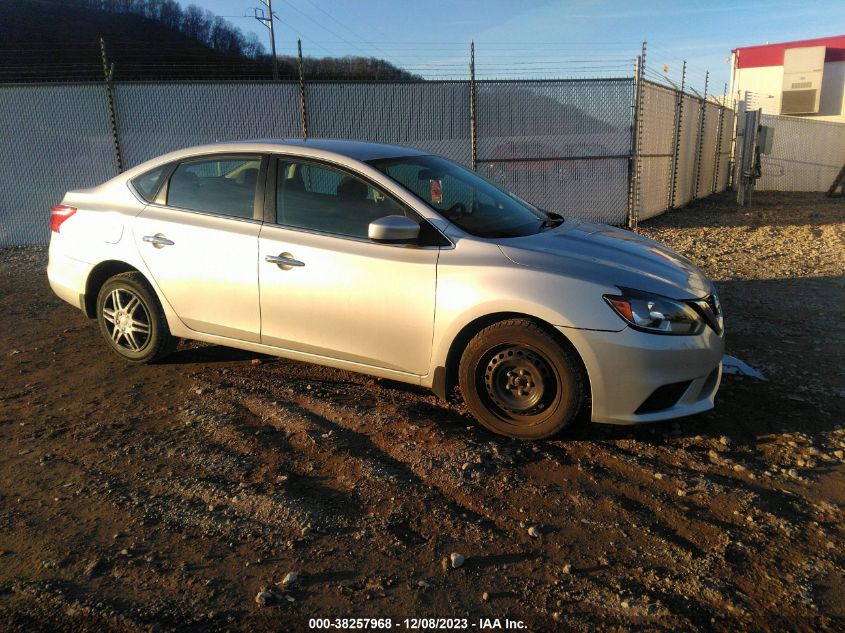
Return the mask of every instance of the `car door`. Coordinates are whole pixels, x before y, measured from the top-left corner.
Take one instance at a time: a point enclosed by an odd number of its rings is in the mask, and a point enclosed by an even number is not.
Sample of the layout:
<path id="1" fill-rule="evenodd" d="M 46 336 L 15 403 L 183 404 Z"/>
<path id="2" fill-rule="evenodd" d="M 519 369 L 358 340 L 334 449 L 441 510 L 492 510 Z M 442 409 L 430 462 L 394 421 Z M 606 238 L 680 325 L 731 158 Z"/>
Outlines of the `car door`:
<path id="1" fill-rule="evenodd" d="M 183 323 L 194 331 L 254 342 L 260 341 L 260 310 L 256 262 L 263 205 L 263 182 L 267 158 L 254 154 L 239 155 L 209 155 L 185 160 L 177 164 L 155 198 L 135 219 L 133 228 L 135 243 L 156 284 Z"/>
<path id="2" fill-rule="evenodd" d="M 331 358 L 420 375 L 428 373 L 433 332 L 436 271 L 439 248 L 436 239 L 426 238 L 430 243 L 398 245 L 378 244 L 367 239 L 368 224 L 379 217 L 407 213 L 402 205 L 360 177 L 335 166 L 280 156 L 269 167 L 267 201 L 272 221 L 264 223 L 259 240 L 259 271 L 262 343 Z"/>

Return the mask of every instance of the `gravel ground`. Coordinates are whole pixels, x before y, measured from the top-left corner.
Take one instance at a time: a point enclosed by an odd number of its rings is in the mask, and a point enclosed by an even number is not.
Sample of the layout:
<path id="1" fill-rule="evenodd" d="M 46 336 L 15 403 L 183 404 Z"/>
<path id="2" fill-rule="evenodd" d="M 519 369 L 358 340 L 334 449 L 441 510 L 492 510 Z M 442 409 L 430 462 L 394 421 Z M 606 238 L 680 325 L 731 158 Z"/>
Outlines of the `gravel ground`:
<path id="1" fill-rule="evenodd" d="M 688 255 L 716 280 L 725 306 L 729 352 L 765 373 L 768 382 L 726 375 L 714 411 L 679 421 L 629 429 L 586 424 L 553 442 L 521 443 L 486 433 L 457 406 L 446 406 L 424 390 L 384 380 L 212 346 L 184 343 L 168 362 L 156 366 L 130 367 L 108 353 L 93 323 L 53 296 L 46 282 L 44 249 L 0 250 L 0 629 L 13 631 L 308 630 L 308 618 L 468 618 L 469 629 L 485 618 L 521 619 L 529 630 L 843 630 L 845 626 L 845 375 L 845 199 L 761 193 L 750 210 L 737 210 L 725 195 L 645 223 L 640 231 Z"/>

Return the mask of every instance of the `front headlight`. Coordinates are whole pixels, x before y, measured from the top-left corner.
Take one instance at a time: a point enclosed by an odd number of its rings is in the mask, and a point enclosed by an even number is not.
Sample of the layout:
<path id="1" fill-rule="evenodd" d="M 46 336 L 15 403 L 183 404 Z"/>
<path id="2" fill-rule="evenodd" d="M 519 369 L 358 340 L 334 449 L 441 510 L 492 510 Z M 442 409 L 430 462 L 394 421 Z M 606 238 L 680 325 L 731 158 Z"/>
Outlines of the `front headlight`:
<path id="1" fill-rule="evenodd" d="M 604 298 L 619 316 L 634 328 L 647 332 L 659 334 L 690 335 L 699 333 L 705 323 L 697 311 L 685 303 L 657 295 L 628 290 L 623 290 L 624 295 L 604 295 Z"/>

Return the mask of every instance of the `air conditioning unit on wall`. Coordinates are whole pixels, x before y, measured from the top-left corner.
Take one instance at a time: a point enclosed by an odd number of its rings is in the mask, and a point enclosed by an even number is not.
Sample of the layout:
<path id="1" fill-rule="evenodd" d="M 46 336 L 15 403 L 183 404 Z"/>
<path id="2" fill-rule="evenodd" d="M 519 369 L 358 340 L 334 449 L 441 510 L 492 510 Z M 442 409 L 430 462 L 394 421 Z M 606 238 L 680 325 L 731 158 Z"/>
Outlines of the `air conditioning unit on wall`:
<path id="1" fill-rule="evenodd" d="M 820 96 L 823 76 L 826 47 L 822 46 L 786 49 L 784 52 L 783 79 L 781 102 L 781 114 L 814 114 L 819 112 Z"/>

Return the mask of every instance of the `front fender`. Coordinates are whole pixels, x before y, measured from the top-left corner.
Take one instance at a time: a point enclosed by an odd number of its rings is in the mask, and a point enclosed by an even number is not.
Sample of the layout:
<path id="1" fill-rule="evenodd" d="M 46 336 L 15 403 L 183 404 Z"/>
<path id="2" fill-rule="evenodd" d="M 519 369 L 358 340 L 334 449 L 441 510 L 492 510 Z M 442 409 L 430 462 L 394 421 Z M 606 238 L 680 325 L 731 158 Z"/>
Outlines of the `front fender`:
<path id="1" fill-rule="evenodd" d="M 500 314 L 519 314 L 529 316 L 559 327 L 611 331 L 621 331 L 625 326 L 624 322 L 614 313 L 603 299 L 603 295 L 619 292 L 616 288 L 551 272 L 527 268 L 510 262 L 495 245 L 471 240 L 463 240 L 453 249 L 442 251 L 438 263 L 438 272 L 432 362 L 432 369 L 445 365 L 451 345 L 461 331 L 469 324 L 488 315 Z"/>

